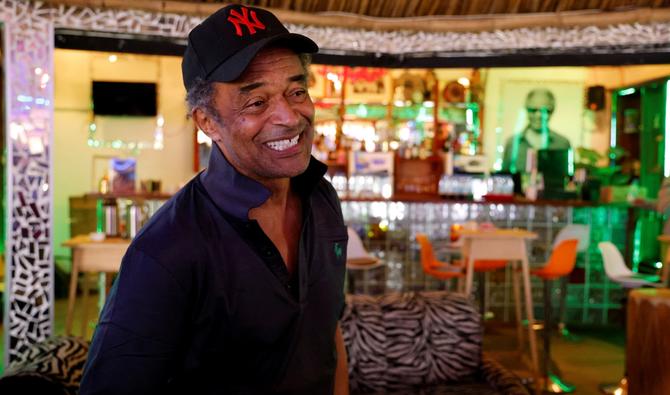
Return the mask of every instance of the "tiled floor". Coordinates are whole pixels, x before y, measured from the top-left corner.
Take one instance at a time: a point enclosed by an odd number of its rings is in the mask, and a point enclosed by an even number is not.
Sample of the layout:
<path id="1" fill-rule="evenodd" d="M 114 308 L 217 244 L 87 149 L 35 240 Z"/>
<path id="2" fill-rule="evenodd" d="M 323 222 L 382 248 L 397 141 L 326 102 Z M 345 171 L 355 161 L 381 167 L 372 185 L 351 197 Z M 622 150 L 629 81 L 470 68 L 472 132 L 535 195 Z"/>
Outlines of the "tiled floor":
<path id="1" fill-rule="evenodd" d="M 552 336 L 551 342 L 553 361 L 555 366 L 565 381 L 576 386 L 576 395 L 594 395 L 599 394 L 598 385 L 605 382 L 617 382 L 623 373 L 624 361 L 624 340 L 623 331 L 618 328 L 610 328 L 582 329 L 573 330 L 571 338 Z M 531 379 L 532 375 L 527 367 L 529 358 L 525 354 L 521 354 L 517 351 L 516 330 L 512 325 L 493 322 L 487 322 L 483 348 L 504 365 L 512 370 L 523 379 Z M 538 332 L 538 345 L 542 345 L 541 332 Z M 540 363 L 542 357 L 540 347 Z"/>
<path id="2" fill-rule="evenodd" d="M 554 336 L 552 340 L 552 352 L 554 363 L 560 370 L 564 379 L 577 387 L 576 395 L 598 395 L 598 384 L 604 382 L 613 382 L 618 380 L 623 372 L 624 360 L 624 337 L 621 329 L 615 328 L 607 328 L 587 329 L 583 328 L 572 331 L 578 339 L 571 340 Z M 493 321 L 489 321 L 486 325 L 484 340 L 484 349 L 506 366 L 523 378 L 527 379 L 532 377 L 526 366 L 527 357 L 523 356 L 517 351 L 516 332 L 512 325 Z M 60 334 L 64 333 L 66 306 L 66 299 L 57 299 L 55 314 L 55 333 Z M 80 306 L 76 307 L 73 329 L 74 335 L 80 335 Z M 90 300 L 89 313 L 91 317 L 97 316 L 97 299 L 93 296 Z M 94 321 L 89 324 L 88 337 L 92 336 Z M 0 345 L 0 357 L 3 351 Z M 3 329 L 0 325 L 0 335 Z"/>

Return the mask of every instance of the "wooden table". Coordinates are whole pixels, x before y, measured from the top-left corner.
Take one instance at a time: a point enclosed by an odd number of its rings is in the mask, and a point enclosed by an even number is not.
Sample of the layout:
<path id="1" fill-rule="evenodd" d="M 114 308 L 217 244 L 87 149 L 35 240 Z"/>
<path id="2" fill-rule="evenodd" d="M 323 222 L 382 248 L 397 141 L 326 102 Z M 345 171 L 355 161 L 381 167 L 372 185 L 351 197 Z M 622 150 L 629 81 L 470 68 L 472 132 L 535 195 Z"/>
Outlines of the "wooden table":
<path id="1" fill-rule="evenodd" d="M 630 292 L 628 300 L 626 362 L 628 393 L 633 394 L 670 394 L 670 389 L 670 344 L 667 331 L 670 326 L 670 289 L 635 289 Z"/>
<path id="2" fill-rule="evenodd" d="M 657 237 L 658 241 L 663 245 L 666 245 L 666 255 L 662 258 L 664 259 L 663 266 L 661 274 L 661 285 L 668 287 L 668 278 L 670 270 L 670 247 L 667 247 L 670 243 L 670 234 L 663 234 Z"/>
<path id="3" fill-rule="evenodd" d="M 72 263 L 65 330 L 65 335 L 71 335 L 73 315 L 76 296 L 78 276 L 80 272 L 84 274 L 82 296 L 83 300 L 82 311 L 81 336 L 86 337 L 86 330 L 88 315 L 88 300 L 89 287 L 86 275 L 91 272 L 101 274 L 118 272 L 122 258 L 128 248 L 130 241 L 125 239 L 115 238 L 109 238 L 102 241 L 93 241 L 87 236 L 80 235 L 66 241 L 63 245 L 72 249 Z M 106 288 L 103 284 L 99 289 L 102 306 L 106 293 Z M 104 276 L 102 283 L 104 284 Z"/>
<path id="4" fill-rule="evenodd" d="M 461 230 L 459 234 L 463 240 L 462 249 L 462 255 L 467 258 L 465 294 L 469 296 L 472 290 L 474 264 L 475 260 L 506 260 L 510 262 L 520 262 L 523 279 L 526 310 L 528 325 L 528 331 L 532 368 L 534 374 L 539 375 L 539 369 L 536 338 L 533 327 L 534 319 L 531 284 L 530 279 L 529 263 L 527 255 L 526 241 L 536 239 L 538 234 L 524 230 L 516 229 L 487 229 L 485 230 Z M 518 275 L 515 269 L 513 274 L 515 298 L 517 299 L 516 308 L 517 321 L 521 315 L 519 299 Z"/>

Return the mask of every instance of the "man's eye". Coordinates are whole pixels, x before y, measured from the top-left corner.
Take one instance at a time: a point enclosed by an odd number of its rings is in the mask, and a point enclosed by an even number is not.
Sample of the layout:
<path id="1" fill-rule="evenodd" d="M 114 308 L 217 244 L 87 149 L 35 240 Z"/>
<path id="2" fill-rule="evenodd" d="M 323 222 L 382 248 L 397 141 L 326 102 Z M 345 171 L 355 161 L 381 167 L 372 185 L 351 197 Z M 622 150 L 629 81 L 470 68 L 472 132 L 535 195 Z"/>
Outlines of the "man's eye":
<path id="1" fill-rule="evenodd" d="M 260 107 L 264 105 L 264 101 L 259 100 L 257 101 L 251 102 L 248 107 Z"/>
<path id="2" fill-rule="evenodd" d="M 301 101 L 306 98 L 308 94 L 306 90 L 300 89 L 301 90 L 297 90 L 291 95 L 296 99 L 294 100 L 299 100 Z"/>

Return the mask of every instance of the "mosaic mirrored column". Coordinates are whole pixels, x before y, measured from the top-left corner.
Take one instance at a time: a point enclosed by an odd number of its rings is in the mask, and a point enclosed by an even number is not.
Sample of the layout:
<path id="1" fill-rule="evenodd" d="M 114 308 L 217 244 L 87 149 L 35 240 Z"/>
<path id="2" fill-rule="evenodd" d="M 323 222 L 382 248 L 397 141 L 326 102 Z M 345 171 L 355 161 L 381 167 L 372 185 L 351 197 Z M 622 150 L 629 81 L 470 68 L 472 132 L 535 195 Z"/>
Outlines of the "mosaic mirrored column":
<path id="1" fill-rule="evenodd" d="M 53 260 L 51 244 L 51 223 L 52 203 L 50 187 L 51 175 L 51 145 L 53 125 L 53 48 L 54 32 L 49 10 L 36 6 L 31 2 L 5 1 L 0 4 L 0 15 L 3 19 L 6 115 L 5 131 L 7 146 L 6 173 L 7 177 L 6 192 L 7 203 L 6 268 L 5 329 L 4 333 L 5 355 L 4 360 L 5 364 L 18 359 L 24 354 L 29 345 L 43 340 L 52 334 L 53 318 Z"/>

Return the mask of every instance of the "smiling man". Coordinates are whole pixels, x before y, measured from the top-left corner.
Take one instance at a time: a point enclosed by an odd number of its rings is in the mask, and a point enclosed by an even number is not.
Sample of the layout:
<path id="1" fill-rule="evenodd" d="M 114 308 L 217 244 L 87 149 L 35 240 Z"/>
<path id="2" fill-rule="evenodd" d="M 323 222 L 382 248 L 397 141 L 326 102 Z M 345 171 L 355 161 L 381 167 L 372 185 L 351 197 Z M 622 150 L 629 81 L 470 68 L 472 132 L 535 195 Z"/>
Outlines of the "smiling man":
<path id="1" fill-rule="evenodd" d="M 289 33 L 273 14 L 261 9 L 231 4 L 210 16 L 191 32 L 181 68 L 193 121 L 215 142 L 208 167 L 168 201 L 134 239 L 123 260 L 122 267 L 96 329 L 81 387 L 81 394 L 109 393 L 128 394 L 176 393 L 219 394 L 348 394 L 346 353 L 338 322 L 344 303 L 343 288 L 347 235 L 336 193 L 323 177 L 327 167 L 311 157 L 314 110 L 307 88 L 309 54 L 318 51 L 316 44 L 305 36 Z"/>

